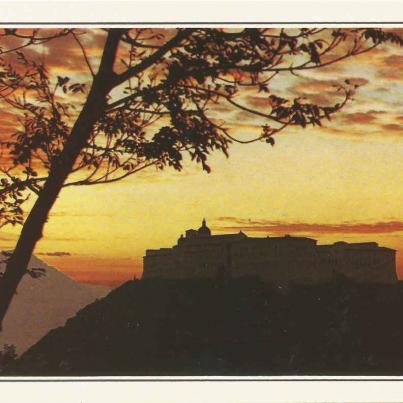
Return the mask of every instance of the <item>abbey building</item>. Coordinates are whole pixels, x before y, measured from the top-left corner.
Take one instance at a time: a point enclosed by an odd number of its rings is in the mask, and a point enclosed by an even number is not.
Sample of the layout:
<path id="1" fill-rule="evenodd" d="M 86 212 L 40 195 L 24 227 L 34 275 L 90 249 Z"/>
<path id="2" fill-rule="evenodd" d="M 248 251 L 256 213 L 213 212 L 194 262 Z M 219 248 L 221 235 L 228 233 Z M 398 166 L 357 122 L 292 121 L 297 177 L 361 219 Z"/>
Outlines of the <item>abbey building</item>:
<path id="1" fill-rule="evenodd" d="M 339 242 L 329 245 L 318 245 L 315 239 L 287 235 L 280 237 L 249 237 L 241 231 L 235 234 L 212 235 L 204 219 L 199 230 L 190 229 L 180 236 L 176 245 L 171 248 L 147 250 L 144 259 L 143 279 L 156 277 L 173 278 L 211 277 L 223 274 L 234 277 L 249 275 L 255 275 L 268 282 L 277 283 L 315 283 L 329 281 L 338 273 L 356 281 L 365 282 L 391 283 L 397 281 L 395 250 L 380 246 L 375 242 L 355 243 Z"/>

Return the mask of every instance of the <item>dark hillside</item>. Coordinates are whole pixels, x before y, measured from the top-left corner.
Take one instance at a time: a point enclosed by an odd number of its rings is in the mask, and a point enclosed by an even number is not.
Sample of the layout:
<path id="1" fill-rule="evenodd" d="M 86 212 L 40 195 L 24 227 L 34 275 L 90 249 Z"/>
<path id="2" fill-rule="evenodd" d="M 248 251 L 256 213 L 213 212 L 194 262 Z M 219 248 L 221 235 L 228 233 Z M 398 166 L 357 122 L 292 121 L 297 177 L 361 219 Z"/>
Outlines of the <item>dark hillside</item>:
<path id="1" fill-rule="evenodd" d="M 29 350 L 9 368 L 7 374 L 28 375 L 286 375 L 403 375 L 403 294 L 400 286 L 360 285 L 341 279 L 332 283 L 313 286 L 296 286 L 278 287 L 265 284 L 253 277 L 219 282 L 211 280 L 146 280 L 129 282 L 110 293 L 107 297 L 84 308 L 63 327 L 52 331 Z"/>

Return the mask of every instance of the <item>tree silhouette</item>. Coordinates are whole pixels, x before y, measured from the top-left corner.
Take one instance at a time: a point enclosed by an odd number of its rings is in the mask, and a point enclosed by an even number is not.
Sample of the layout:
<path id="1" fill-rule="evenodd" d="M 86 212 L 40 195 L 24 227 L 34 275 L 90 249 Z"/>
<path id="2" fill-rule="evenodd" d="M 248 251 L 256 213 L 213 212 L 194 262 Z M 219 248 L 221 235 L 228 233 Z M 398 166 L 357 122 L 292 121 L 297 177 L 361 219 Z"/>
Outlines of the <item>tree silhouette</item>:
<path id="1" fill-rule="evenodd" d="M 402 39 L 394 33 L 377 29 L 228 29 L 196 28 L 163 30 L 138 28 L 134 29 L 105 29 L 103 51 L 96 68 L 83 39 L 92 32 L 74 29 L 44 30 L 2 29 L 0 34 L 0 95 L 2 104 L 19 117 L 19 129 L 11 136 L 2 135 L 3 160 L 0 181 L 0 226 L 22 224 L 21 234 L 0 283 L 0 325 L 21 279 L 27 271 L 28 261 L 42 233 L 48 215 L 62 188 L 69 186 L 105 184 L 120 180 L 153 165 L 160 169 L 169 166 L 181 171 L 186 153 L 209 173 L 208 156 L 214 149 L 228 155 L 229 144 L 261 141 L 274 146 L 274 135 L 291 125 L 302 127 L 320 125 L 323 119 L 329 119 L 351 99 L 358 84 L 347 80 L 339 84 L 331 104 L 318 105 L 300 97 L 290 99 L 279 93 L 274 93 L 270 83 L 274 77 L 320 68 L 369 51 L 387 41 L 402 46 Z M 43 62 L 27 55 L 29 48 L 62 38 L 73 38 L 82 54 L 83 65 L 88 68 L 88 81 L 76 83 L 70 76 L 52 76 Z M 266 121 L 253 139 L 236 138 L 216 107 L 223 105 Z M 268 104 L 262 109 L 248 102 L 250 94 L 264 93 Z M 24 202 L 32 195 L 37 199 L 26 218 L 23 209 Z"/>

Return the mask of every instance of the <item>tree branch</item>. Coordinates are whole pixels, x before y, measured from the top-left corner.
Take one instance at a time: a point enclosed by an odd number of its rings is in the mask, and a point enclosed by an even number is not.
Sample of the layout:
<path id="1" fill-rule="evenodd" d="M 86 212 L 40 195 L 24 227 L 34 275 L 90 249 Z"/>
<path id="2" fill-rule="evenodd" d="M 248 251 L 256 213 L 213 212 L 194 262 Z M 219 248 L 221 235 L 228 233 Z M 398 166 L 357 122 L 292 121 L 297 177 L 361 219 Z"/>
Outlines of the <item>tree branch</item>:
<path id="1" fill-rule="evenodd" d="M 181 43 L 182 40 L 191 35 L 194 31 L 194 29 L 182 29 L 171 39 L 163 45 L 156 51 L 151 55 L 134 66 L 128 69 L 124 72 L 118 75 L 117 76 L 114 81 L 114 86 L 117 86 L 129 79 L 145 70 L 156 62 L 161 58 L 168 52 Z"/>
<path id="2" fill-rule="evenodd" d="M 95 74 L 93 70 L 89 60 L 85 49 L 81 42 L 74 31 L 71 31 L 71 33 L 73 37 L 79 46 L 81 50 L 83 57 L 88 68 L 93 78 L 94 76 L 95 78 Z"/>

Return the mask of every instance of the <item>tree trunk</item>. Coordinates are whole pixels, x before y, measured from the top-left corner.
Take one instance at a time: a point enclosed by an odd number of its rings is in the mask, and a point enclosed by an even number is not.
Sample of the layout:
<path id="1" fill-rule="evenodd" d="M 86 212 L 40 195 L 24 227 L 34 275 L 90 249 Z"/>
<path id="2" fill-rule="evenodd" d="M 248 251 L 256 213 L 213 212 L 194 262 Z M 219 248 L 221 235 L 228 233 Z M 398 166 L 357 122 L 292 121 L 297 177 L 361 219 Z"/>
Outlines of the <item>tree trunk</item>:
<path id="1" fill-rule="evenodd" d="M 65 181 L 70 173 L 79 154 L 89 139 L 93 125 L 103 112 L 106 104 L 106 96 L 112 88 L 114 75 L 113 70 L 113 64 L 121 33 L 121 30 L 111 30 L 107 37 L 98 73 L 95 77 L 89 94 L 85 104 L 73 127 L 70 135 L 60 155 L 52 165 L 47 180 L 27 218 L 24 224 L 18 241 L 13 253 L 7 262 L 5 273 L 0 281 L 0 332 L 3 321 L 9 306 L 20 282 L 27 270 L 28 264 L 36 244 L 40 239 L 49 213 L 59 194 Z"/>

